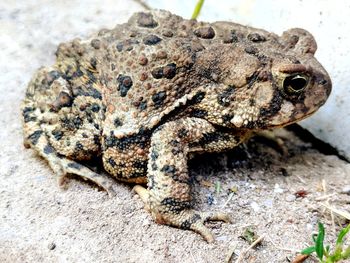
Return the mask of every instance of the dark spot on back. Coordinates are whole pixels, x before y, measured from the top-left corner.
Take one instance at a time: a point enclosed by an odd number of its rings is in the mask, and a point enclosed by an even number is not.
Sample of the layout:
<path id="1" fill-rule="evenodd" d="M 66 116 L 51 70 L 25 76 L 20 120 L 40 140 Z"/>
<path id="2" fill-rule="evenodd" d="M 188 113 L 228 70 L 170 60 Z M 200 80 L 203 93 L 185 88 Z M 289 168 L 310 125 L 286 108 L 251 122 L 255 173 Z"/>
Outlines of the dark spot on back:
<path id="1" fill-rule="evenodd" d="M 219 104 L 225 107 L 226 107 L 230 105 L 231 97 L 233 94 L 235 90 L 235 87 L 233 86 L 228 86 L 223 92 L 218 95 L 217 100 Z"/>
<path id="2" fill-rule="evenodd" d="M 153 149 L 150 156 L 152 161 L 155 161 L 159 156 L 158 152 Z"/>
<path id="3" fill-rule="evenodd" d="M 142 101 L 139 106 L 139 109 L 142 111 L 146 109 L 147 107 L 147 101 Z"/>
<path id="4" fill-rule="evenodd" d="M 72 79 L 77 78 L 78 78 L 84 75 L 84 74 L 81 70 L 80 68 L 76 68 L 78 69 L 74 72 L 73 73 L 71 77 Z"/>
<path id="5" fill-rule="evenodd" d="M 84 149 L 83 145 L 78 141 L 77 143 L 76 141 L 75 150 L 75 151 L 80 152 L 78 151 L 83 151 Z"/>
<path id="6" fill-rule="evenodd" d="M 258 53 L 258 49 L 257 48 L 252 46 L 249 46 L 245 48 L 245 52 L 249 54 L 256 55 Z"/>
<path id="7" fill-rule="evenodd" d="M 151 166 L 153 171 L 156 171 L 158 168 L 155 162 L 153 162 Z"/>
<path id="8" fill-rule="evenodd" d="M 98 39 L 92 39 L 90 45 L 91 43 L 91 46 L 95 49 L 99 49 L 101 45 L 101 41 Z"/>
<path id="9" fill-rule="evenodd" d="M 163 77 L 163 68 L 161 67 L 157 67 L 159 68 L 154 68 L 151 72 L 152 76 L 156 79 L 159 79 Z"/>
<path id="10" fill-rule="evenodd" d="M 164 165 L 161 169 L 160 171 L 168 174 L 175 174 L 176 170 L 175 166 L 173 165 Z"/>
<path id="11" fill-rule="evenodd" d="M 73 99 L 67 92 L 61 91 L 55 101 L 53 102 L 51 110 L 52 109 L 53 111 L 57 111 L 64 107 L 70 107 L 72 105 L 73 101 Z"/>
<path id="12" fill-rule="evenodd" d="M 123 75 L 119 75 L 117 79 L 117 80 L 119 83 L 118 89 L 121 97 L 125 97 L 127 94 L 129 90 L 132 86 L 133 85 L 133 81 L 132 81 L 131 77 Z"/>
<path id="13" fill-rule="evenodd" d="M 191 112 L 191 114 L 190 114 L 192 117 L 203 118 L 207 116 L 208 114 L 208 112 L 207 111 L 202 109 L 198 109 L 194 108 Z"/>
<path id="14" fill-rule="evenodd" d="M 116 165 L 115 161 L 110 157 L 108 160 L 108 163 L 113 167 L 117 166 Z"/>
<path id="15" fill-rule="evenodd" d="M 172 63 L 167 65 L 163 68 L 163 76 L 168 79 L 172 79 L 176 74 L 176 64 Z"/>
<path id="16" fill-rule="evenodd" d="M 230 114 L 226 114 L 222 116 L 223 122 L 224 120 L 224 124 L 225 123 L 232 121 L 230 120 L 235 116 Z"/>
<path id="17" fill-rule="evenodd" d="M 44 153 L 46 154 L 50 154 L 54 152 L 54 151 L 53 147 L 48 144 L 44 147 Z"/>
<path id="18" fill-rule="evenodd" d="M 255 106 L 255 99 L 251 98 L 250 100 L 249 98 L 249 105 L 251 106 Z"/>
<path id="19" fill-rule="evenodd" d="M 34 146 L 35 145 L 36 145 L 39 139 L 43 132 L 42 130 L 38 130 L 32 133 L 32 134 L 28 136 L 28 138 Z"/>
<path id="20" fill-rule="evenodd" d="M 33 121 L 37 120 L 36 116 L 31 116 L 33 112 L 35 109 L 32 107 L 25 107 L 22 112 L 22 113 L 24 120 L 25 123 L 32 121 Z"/>
<path id="21" fill-rule="evenodd" d="M 157 27 L 158 25 L 158 24 L 154 19 L 152 14 L 142 12 L 138 14 L 137 22 L 138 26 L 142 27 L 153 28 Z"/>
<path id="22" fill-rule="evenodd" d="M 73 95 L 76 96 L 90 96 L 97 99 L 102 99 L 102 96 L 100 92 L 96 89 L 91 87 L 92 86 L 84 87 L 79 86 L 74 88 L 73 89 Z"/>
<path id="23" fill-rule="evenodd" d="M 63 132 L 59 130 L 54 130 L 51 132 L 54 137 L 56 140 L 60 140 L 63 136 Z"/>
<path id="24" fill-rule="evenodd" d="M 96 145 L 100 145 L 100 139 L 99 135 L 94 134 L 96 135 L 93 136 L 93 140 Z"/>
<path id="25" fill-rule="evenodd" d="M 124 46 L 122 42 L 118 42 L 120 43 L 117 43 L 116 48 L 120 53 L 123 49 L 123 45 Z"/>
<path id="26" fill-rule="evenodd" d="M 146 45 L 155 45 L 162 41 L 162 39 L 155 35 L 149 35 L 145 37 L 144 36 L 143 43 Z"/>
<path id="27" fill-rule="evenodd" d="M 91 110 L 96 113 L 99 112 L 100 108 L 100 107 L 97 103 L 93 103 L 91 106 Z"/>
<path id="28" fill-rule="evenodd" d="M 200 92 L 196 92 L 198 93 L 190 100 L 190 105 L 197 104 L 201 102 L 204 98 L 206 93 L 201 91 Z"/>
<path id="29" fill-rule="evenodd" d="M 155 106 L 158 107 L 160 107 L 163 103 L 167 96 L 165 91 L 161 91 L 157 93 L 152 96 L 152 101 L 153 101 Z"/>
<path id="30" fill-rule="evenodd" d="M 211 39 L 215 37 L 215 32 L 213 28 L 211 27 L 201 27 L 203 28 L 199 28 L 194 31 L 194 34 L 198 37 L 206 39 Z"/>
<path id="31" fill-rule="evenodd" d="M 162 35 L 166 37 L 171 37 L 175 34 L 170 30 L 166 30 L 162 32 Z"/>
<path id="32" fill-rule="evenodd" d="M 77 129 L 81 127 L 80 126 L 83 124 L 83 120 L 79 117 L 74 117 L 72 121 L 74 125 Z"/>
<path id="33" fill-rule="evenodd" d="M 119 127 L 123 125 L 122 121 L 118 118 L 117 117 L 114 121 L 114 125 L 115 127 Z"/>
<path id="34" fill-rule="evenodd" d="M 247 39 L 253 42 L 265 42 L 266 40 L 267 39 L 263 36 L 257 33 L 250 33 L 249 35 L 248 33 Z"/>
<path id="35" fill-rule="evenodd" d="M 54 80 L 58 79 L 61 75 L 58 71 L 54 70 L 52 72 L 51 70 L 48 74 L 47 81 L 48 86 L 50 86 Z"/>
<path id="36" fill-rule="evenodd" d="M 179 138 L 184 138 L 188 136 L 188 132 L 189 132 L 187 129 L 183 128 L 179 130 L 178 135 Z"/>
<path id="37" fill-rule="evenodd" d="M 119 52 L 121 52 L 123 50 L 127 51 L 131 51 L 133 49 L 133 45 L 135 45 L 139 44 L 139 41 L 135 39 L 127 39 L 122 41 L 118 43 L 117 43 L 116 47 Z"/>
<path id="38" fill-rule="evenodd" d="M 223 43 L 227 44 L 231 43 L 235 43 L 239 41 L 239 39 L 235 30 L 232 30 L 228 33 L 230 34 L 225 35 L 223 39 Z"/>

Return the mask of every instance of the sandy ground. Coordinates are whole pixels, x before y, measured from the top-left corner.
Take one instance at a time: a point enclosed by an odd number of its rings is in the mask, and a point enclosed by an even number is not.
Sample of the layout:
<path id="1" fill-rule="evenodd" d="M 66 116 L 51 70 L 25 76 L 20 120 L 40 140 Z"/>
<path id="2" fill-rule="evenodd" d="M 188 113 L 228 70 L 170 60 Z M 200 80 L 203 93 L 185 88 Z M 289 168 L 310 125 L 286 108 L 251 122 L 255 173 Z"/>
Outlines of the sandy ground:
<path id="1" fill-rule="evenodd" d="M 141 201 L 131 190 L 133 186 L 116 183 L 117 196 L 112 199 L 93 185 L 72 178 L 66 191 L 60 189 L 52 172 L 44 161 L 36 156 L 35 152 L 23 148 L 19 107 L 26 85 L 37 67 L 53 62 L 55 48 L 59 42 L 78 36 L 83 36 L 103 26 L 112 27 L 116 22 L 125 21 L 130 14 L 142 8 L 132 1 L 86 1 L 79 5 L 79 1 L 35 1 L 29 0 L 10 5 L 1 3 L 0 8 L 0 73 L 0 121 L 1 125 L 0 134 L 0 262 L 219 262 L 223 262 L 230 250 L 234 252 L 232 263 L 237 259 L 237 255 L 250 245 L 242 236 L 248 227 L 258 236 L 266 235 L 261 244 L 247 253 L 243 262 L 290 262 L 299 250 L 310 244 L 312 233 L 316 230 L 318 221 L 324 222 L 327 230 L 327 241 L 334 243 L 336 231 L 346 224 L 345 219 L 335 215 L 333 230 L 331 215 L 321 204 L 329 200 L 331 206 L 350 212 L 350 164 L 333 155 L 326 155 L 316 150 L 310 142 L 303 141 L 291 132 L 283 130 L 278 132 L 288 150 L 287 156 L 283 156 L 276 146 L 261 138 L 256 138 L 228 153 L 198 156 L 189 163 L 197 209 L 224 211 L 230 214 L 233 224 L 217 222 L 208 224 L 217 238 L 215 243 L 207 244 L 198 234 L 156 224 L 144 209 Z M 327 187 L 325 192 L 322 186 L 323 179 Z M 329 199 L 321 197 L 329 194 Z"/>

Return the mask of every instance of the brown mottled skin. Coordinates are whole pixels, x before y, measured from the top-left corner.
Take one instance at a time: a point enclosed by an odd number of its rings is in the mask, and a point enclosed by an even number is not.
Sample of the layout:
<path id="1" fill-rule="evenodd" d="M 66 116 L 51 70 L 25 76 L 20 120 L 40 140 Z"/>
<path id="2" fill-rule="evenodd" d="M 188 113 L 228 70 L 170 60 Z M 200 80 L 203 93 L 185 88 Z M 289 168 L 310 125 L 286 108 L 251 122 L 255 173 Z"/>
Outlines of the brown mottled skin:
<path id="1" fill-rule="evenodd" d="M 190 152 L 218 152 L 233 148 L 250 136 L 252 132 L 284 126 L 307 117 L 324 104 L 331 91 L 331 81 L 327 73 L 314 57 L 316 42 L 308 32 L 302 29 L 291 29 L 283 33 L 281 37 L 266 31 L 228 22 L 207 23 L 184 19 L 165 11 L 156 10 L 149 13 L 135 13 L 126 24 L 118 25 L 113 30 L 103 30 L 86 40 L 76 39 L 67 43 L 60 44 L 56 53 L 57 59 L 53 66 L 40 68 L 28 86 L 22 109 L 23 114 L 25 145 L 33 148 L 44 158 L 59 177 L 61 185 L 67 173 L 75 174 L 95 182 L 113 195 L 113 181 L 105 176 L 97 174 L 78 162 L 96 156 L 101 156 L 106 171 L 118 180 L 139 184 L 148 182 L 147 190 L 139 185 L 135 187 L 155 220 L 160 223 L 198 231 L 208 242 L 213 240 L 211 233 L 202 223 L 207 220 L 228 220 L 227 215 L 217 212 L 199 212 L 192 209 L 187 161 Z"/>

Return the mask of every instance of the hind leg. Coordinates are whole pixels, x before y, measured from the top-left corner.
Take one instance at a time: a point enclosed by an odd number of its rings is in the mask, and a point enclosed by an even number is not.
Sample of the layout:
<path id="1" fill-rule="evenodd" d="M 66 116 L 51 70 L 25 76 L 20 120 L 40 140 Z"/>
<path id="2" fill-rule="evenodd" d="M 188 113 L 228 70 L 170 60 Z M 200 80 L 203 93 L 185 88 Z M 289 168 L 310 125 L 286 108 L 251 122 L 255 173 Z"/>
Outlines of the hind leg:
<path id="1" fill-rule="evenodd" d="M 54 172 L 58 177 L 58 183 L 61 187 L 65 186 L 66 176 L 69 174 L 73 174 L 77 175 L 85 180 L 89 180 L 95 183 L 100 187 L 104 189 L 111 197 L 115 195 L 115 191 L 113 190 L 114 180 L 108 176 L 96 173 L 91 170 L 83 165 L 75 161 L 69 159 L 57 153 L 54 149 L 50 144 L 46 135 L 42 130 L 38 130 L 33 133 L 27 137 L 29 144 L 33 148 L 47 161 Z"/>
<path id="2" fill-rule="evenodd" d="M 22 109 L 24 126 L 24 143 L 26 147 L 31 147 L 37 151 L 43 158 L 47 160 L 50 166 L 58 176 L 60 185 L 63 185 L 66 174 L 75 174 L 85 179 L 92 181 L 107 191 L 111 195 L 115 194 L 112 187 L 114 181 L 106 176 L 97 174 L 86 167 L 75 161 L 88 160 L 94 156 L 98 156 L 100 152 L 100 132 L 99 128 L 102 117 L 102 107 L 100 99 L 92 96 L 87 96 L 88 90 L 82 96 L 74 94 L 69 82 L 62 77 L 57 71 L 44 68 L 40 70 L 29 85 Z"/>

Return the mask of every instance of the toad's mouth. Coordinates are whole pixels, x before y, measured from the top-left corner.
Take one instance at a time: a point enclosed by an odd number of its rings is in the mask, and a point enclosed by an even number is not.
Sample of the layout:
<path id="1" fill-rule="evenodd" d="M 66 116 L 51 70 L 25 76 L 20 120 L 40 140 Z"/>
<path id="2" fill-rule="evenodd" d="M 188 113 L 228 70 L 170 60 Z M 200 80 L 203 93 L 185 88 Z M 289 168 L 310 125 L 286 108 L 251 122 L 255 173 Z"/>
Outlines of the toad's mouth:
<path id="1" fill-rule="evenodd" d="M 267 129 L 282 128 L 292 124 L 296 123 L 305 119 L 312 115 L 316 112 L 316 111 L 317 110 L 313 111 L 304 115 L 301 117 L 282 124 L 272 125 L 268 127 L 264 128 Z"/>

